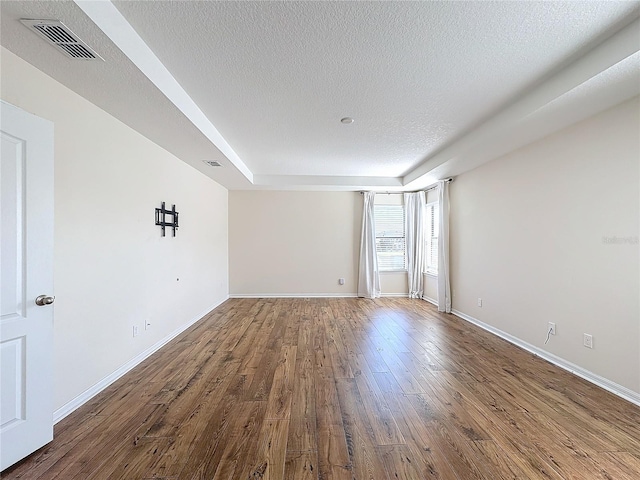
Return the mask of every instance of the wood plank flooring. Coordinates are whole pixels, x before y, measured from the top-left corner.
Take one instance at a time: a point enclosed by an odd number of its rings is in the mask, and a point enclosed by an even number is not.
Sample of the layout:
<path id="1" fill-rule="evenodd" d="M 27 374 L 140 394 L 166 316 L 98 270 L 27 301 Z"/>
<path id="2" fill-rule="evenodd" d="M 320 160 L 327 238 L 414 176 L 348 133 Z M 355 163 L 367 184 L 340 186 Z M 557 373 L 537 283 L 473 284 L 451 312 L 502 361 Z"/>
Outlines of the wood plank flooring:
<path id="1" fill-rule="evenodd" d="M 3 479 L 130 479 L 286 479 L 297 480 L 316 479 L 640 479 L 640 409 L 454 316 L 441 315 L 426 301 L 405 299 L 231 299 L 57 425 L 53 442 L 1 474 Z"/>

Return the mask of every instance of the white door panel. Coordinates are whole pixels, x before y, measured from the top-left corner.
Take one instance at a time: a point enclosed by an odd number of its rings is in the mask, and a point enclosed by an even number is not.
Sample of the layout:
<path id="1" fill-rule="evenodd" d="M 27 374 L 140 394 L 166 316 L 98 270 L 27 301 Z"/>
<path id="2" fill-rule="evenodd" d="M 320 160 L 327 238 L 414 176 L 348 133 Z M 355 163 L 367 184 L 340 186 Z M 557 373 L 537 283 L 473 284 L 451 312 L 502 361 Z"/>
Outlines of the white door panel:
<path id="1" fill-rule="evenodd" d="M 0 106 L 1 119 L 0 126 L 1 157 L 0 180 L 0 281 L 0 471 L 6 468 L 53 439 L 52 394 L 53 305 L 38 306 L 35 302 L 36 296 L 53 294 L 53 124 L 3 102 Z"/>

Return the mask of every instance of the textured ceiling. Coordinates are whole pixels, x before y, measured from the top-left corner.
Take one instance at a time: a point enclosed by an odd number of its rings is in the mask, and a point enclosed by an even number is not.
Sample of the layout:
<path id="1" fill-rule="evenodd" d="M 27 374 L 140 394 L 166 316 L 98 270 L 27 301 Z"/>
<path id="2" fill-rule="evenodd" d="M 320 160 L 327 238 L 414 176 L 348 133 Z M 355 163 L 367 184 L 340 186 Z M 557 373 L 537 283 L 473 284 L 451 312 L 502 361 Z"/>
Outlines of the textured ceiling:
<path id="1" fill-rule="evenodd" d="M 623 61 L 639 49 L 624 50 L 607 38 L 638 17 L 638 2 L 279 2 L 117 1 L 103 11 L 76 1 L 93 20 L 72 2 L 2 2 L 2 44 L 22 57 L 229 188 L 251 188 L 252 184 L 275 188 L 413 188 L 440 176 L 458 173 L 551 131 L 609 106 L 639 93 L 638 61 Z M 56 18 L 66 23 L 105 58 L 105 64 L 67 62 L 16 21 L 19 17 Z M 128 24 L 149 48 L 148 59 L 161 62 L 193 105 L 168 100 L 175 88 L 144 68 L 145 57 L 137 54 L 133 39 L 117 40 L 118 30 L 110 19 L 120 16 L 118 28 Z M 604 52 L 614 59 L 608 63 L 593 55 L 593 69 L 583 65 L 578 78 L 569 71 L 571 66 L 604 40 L 613 45 Z M 211 172 L 201 162 L 205 159 L 220 160 L 226 167 Z M 535 99 L 509 116 L 503 113 L 527 96 Z M 502 117 L 503 125 L 490 129 L 485 125 Z M 348 115 L 356 121 L 344 126 L 339 120 Z M 631 26 L 640 40 L 637 23 Z M 239 171 L 249 170 L 248 181 Z M 204 113 L 204 123 L 195 118 Z"/>

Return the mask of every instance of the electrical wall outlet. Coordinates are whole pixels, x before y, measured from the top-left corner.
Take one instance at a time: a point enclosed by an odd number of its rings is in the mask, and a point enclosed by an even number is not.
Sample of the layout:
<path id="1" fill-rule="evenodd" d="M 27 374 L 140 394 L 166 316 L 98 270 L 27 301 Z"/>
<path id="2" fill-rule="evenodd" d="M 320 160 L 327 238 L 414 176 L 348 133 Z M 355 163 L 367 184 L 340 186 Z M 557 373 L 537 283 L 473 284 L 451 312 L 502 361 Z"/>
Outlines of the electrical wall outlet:
<path id="1" fill-rule="evenodd" d="M 134 337 L 138 336 L 139 332 L 139 330 L 138 326 L 134 325 L 133 328 L 133 337 Z"/>
<path id="2" fill-rule="evenodd" d="M 550 334 L 551 335 L 556 335 L 556 324 L 553 322 L 548 322 L 548 331 Z"/>
<path id="3" fill-rule="evenodd" d="M 584 332 L 583 338 L 583 342 L 585 347 L 593 349 L 593 339 L 592 335 L 585 333 Z"/>
<path id="4" fill-rule="evenodd" d="M 339 278 L 338 280 L 338 284 L 340 285 L 344 285 L 345 283 L 345 279 L 343 278 Z"/>
<path id="5" fill-rule="evenodd" d="M 478 307 L 482 307 L 482 298 L 478 298 L 477 301 L 477 305 Z"/>

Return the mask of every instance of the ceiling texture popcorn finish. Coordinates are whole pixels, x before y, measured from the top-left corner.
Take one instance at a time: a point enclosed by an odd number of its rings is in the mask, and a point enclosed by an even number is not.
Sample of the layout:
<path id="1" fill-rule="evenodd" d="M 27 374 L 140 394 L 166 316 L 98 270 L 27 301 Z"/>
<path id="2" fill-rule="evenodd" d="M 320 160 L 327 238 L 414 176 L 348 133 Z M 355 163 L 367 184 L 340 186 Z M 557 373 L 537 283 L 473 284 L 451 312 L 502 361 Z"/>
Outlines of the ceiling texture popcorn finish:
<path id="1" fill-rule="evenodd" d="M 458 174 L 640 93 L 640 2 L 593 1 L 581 2 L 332 2 L 79 1 L 0 2 L 2 45 L 229 189 L 360 189 L 407 190 L 425 187 L 439 178 Z M 19 23 L 23 18 L 61 20 L 106 61 L 73 63 Z M 204 161 L 217 161 L 223 166 L 212 170 Z M 345 116 L 356 120 L 349 125 L 340 122 Z"/>

